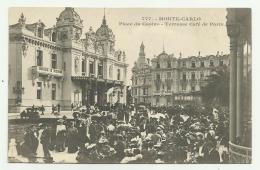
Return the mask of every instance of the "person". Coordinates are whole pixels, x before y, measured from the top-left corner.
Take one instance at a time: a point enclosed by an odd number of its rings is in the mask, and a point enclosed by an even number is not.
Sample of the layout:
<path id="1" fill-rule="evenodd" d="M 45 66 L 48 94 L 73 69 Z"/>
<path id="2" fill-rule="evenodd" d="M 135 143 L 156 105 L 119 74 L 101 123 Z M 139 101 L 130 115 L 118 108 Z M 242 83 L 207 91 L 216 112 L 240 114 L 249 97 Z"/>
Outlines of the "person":
<path id="1" fill-rule="evenodd" d="M 52 113 L 53 115 L 55 111 L 55 107 L 52 103 Z"/>
<path id="2" fill-rule="evenodd" d="M 123 137 L 122 135 L 118 135 L 117 138 L 116 142 L 115 143 L 115 148 L 114 146 L 116 153 L 116 155 L 115 156 L 118 162 L 119 160 L 119 162 L 125 157 L 125 153 L 124 151 L 126 147 L 126 142 L 125 142 Z"/>
<path id="3" fill-rule="evenodd" d="M 33 134 L 32 136 L 32 132 L 30 128 L 27 128 L 24 134 L 24 140 L 20 145 L 20 154 L 23 156 L 28 157 L 32 157 L 33 155 L 32 147 L 31 146 L 33 145 L 32 138 Z"/>
<path id="4" fill-rule="evenodd" d="M 209 148 L 208 152 L 207 163 L 210 164 L 215 164 L 220 163 L 220 157 L 219 153 L 216 149 L 216 142 L 214 141 L 209 141 L 208 144 L 208 148 Z"/>
<path id="5" fill-rule="evenodd" d="M 51 156 L 49 149 L 51 137 L 49 126 L 45 124 L 44 126 L 43 124 L 44 130 L 42 132 L 41 139 L 40 137 L 41 143 L 43 148 L 44 156 L 46 159 L 50 158 Z"/>
<path id="6" fill-rule="evenodd" d="M 60 112 L 60 104 L 57 104 L 57 110 L 59 114 Z"/>
<path id="7" fill-rule="evenodd" d="M 71 111 L 75 110 L 74 109 L 74 105 L 75 104 L 71 103 Z"/>
<path id="8" fill-rule="evenodd" d="M 55 147 L 56 151 L 61 152 L 63 152 L 65 149 L 66 133 L 66 126 L 64 124 L 64 119 L 60 119 L 56 122 L 58 122 L 56 130 L 56 140 L 55 144 L 56 143 Z"/>
<path id="9" fill-rule="evenodd" d="M 68 149 L 68 153 L 74 153 L 78 151 L 78 132 L 77 127 L 76 129 L 73 122 L 70 122 L 69 127 L 67 131 L 67 141 Z"/>
<path id="10" fill-rule="evenodd" d="M 86 124 L 82 121 L 81 121 L 78 128 L 77 127 L 78 131 L 79 141 L 79 146 L 81 147 L 85 145 L 85 144 L 88 140 L 87 135 L 87 131 Z"/>
<path id="11" fill-rule="evenodd" d="M 37 153 L 36 153 L 39 143 L 38 137 L 39 133 L 39 132 L 36 126 L 34 125 L 31 126 L 32 130 L 32 136 L 33 134 L 32 138 L 33 142 L 32 140 L 33 144 L 32 145 L 32 150 L 35 155 L 37 155 Z"/>
<path id="12" fill-rule="evenodd" d="M 41 107 L 41 113 L 42 111 L 41 115 L 45 115 L 44 114 L 45 109 L 43 105 Z"/>

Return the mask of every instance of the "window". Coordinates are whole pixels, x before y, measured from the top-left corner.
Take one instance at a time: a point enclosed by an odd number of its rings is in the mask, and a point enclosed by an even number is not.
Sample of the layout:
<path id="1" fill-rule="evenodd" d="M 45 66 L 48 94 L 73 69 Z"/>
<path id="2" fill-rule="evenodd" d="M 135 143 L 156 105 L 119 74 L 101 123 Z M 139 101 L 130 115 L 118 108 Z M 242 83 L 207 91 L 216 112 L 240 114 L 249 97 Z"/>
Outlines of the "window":
<path id="1" fill-rule="evenodd" d="M 135 82 L 136 86 L 138 82 L 137 78 L 136 77 Z"/>
<path id="2" fill-rule="evenodd" d="M 200 66 L 203 67 L 204 67 L 204 61 L 201 61 Z"/>
<path id="3" fill-rule="evenodd" d="M 213 60 L 210 60 L 210 66 L 213 67 L 214 65 L 214 64 Z"/>
<path id="4" fill-rule="evenodd" d="M 201 71 L 200 76 L 201 79 L 204 78 L 204 73 L 202 72 Z"/>
<path id="5" fill-rule="evenodd" d="M 186 73 L 183 73 L 182 78 L 184 80 L 186 80 Z"/>
<path id="6" fill-rule="evenodd" d="M 82 60 L 81 64 L 82 64 L 81 70 L 82 74 L 82 76 L 86 76 L 86 60 Z"/>
<path id="7" fill-rule="evenodd" d="M 169 83 L 167 83 L 167 91 L 171 91 L 171 84 Z"/>
<path id="8" fill-rule="evenodd" d="M 94 64 L 91 60 L 89 63 L 89 72 L 90 76 L 94 74 Z"/>
<path id="9" fill-rule="evenodd" d="M 184 83 L 182 86 L 182 91 L 186 91 L 186 85 Z"/>
<path id="10" fill-rule="evenodd" d="M 146 84 L 146 78 L 143 79 L 143 84 Z"/>
<path id="11" fill-rule="evenodd" d="M 57 55 L 56 54 L 52 54 L 51 63 L 52 61 L 52 68 L 55 69 L 57 68 Z"/>
<path id="12" fill-rule="evenodd" d="M 170 79 L 171 77 L 171 72 L 167 72 L 167 78 Z"/>
<path id="13" fill-rule="evenodd" d="M 38 34 L 38 37 L 42 38 L 43 36 L 43 29 L 42 28 L 38 28 L 37 30 Z"/>
<path id="14" fill-rule="evenodd" d="M 76 58 L 74 60 L 74 67 L 75 73 L 78 73 L 79 71 L 79 60 L 80 59 Z"/>
<path id="15" fill-rule="evenodd" d="M 74 92 L 74 103 L 77 104 L 79 103 L 79 92 L 80 91 L 76 90 Z"/>
<path id="16" fill-rule="evenodd" d="M 37 59 L 36 63 L 37 61 L 37 66 L 42 66 L 43 64 L 42 60 L 43 62 L 43 52 L 41 50 L 37 50 L 37 54 L 36 59 L 37 57 L 36 61 Z"/>
<path id="17" fill-rule="evenodd" d="M 56 32 L 53 32 L 52 34 L 52 38 L 51 38 L 53 42 L 56 42 Z"/>
<path id="18" fill-rule="evenodd" d="M 63 70 L 66 71 L 66 62 L 64 62 L 63 65 Z"/>
<path id="19" fill-rule="evenodd" d="M 184 60 L 182 63 L 183 68 L 184 67 L 186 67 L 186 62 Z"/>
<path id="20" fill-rule="evenodd" d="M 56 84 L 52 84 L 52 100 L 56 100 Z"/>
<path id="21" fill-rule="evenodd" d="M 167 63 L 167 68 L 171 68 L 171 62 L 169 60 Z"/>
<path id="22" fill-rule="evenodd" d="M 156 105 L 159 104 L 160 100 L 160 98 L 158 97 L 156 97 Z"/>
<path id="23" fill-rule="evenodd" d="M 42 82 L 37 82 L 37 99 L 42 99 Z"/>
<path id="24" fill-rule="evenodd" d="M 220 60 L 219 62 L 219 66 L 223 66 L 224 64 L 223 60 Z"/>
<path id="25" fill-rule="evenodd" d="M 98 64 L 98 76 L 102 78 L 103 76 L 103 65 L 102 64 Z"/>
<path id="26" fill-rule="evenodd" d="M 193 68 L 197 67 L 196 66 L 196 65 L 195 61 L 192 61 L 191 66 Z"/>
<path id="27" fill-rule="evenodd" d="M 117 80 L 120 80 L 121 76 L 120 73 L 120 69 L 117 69 Z"/>
<path id="28" fill-rule="evenodd" d="M 195 73 L 193 72 L 191 76 L 191 79 L 194 80 L 195 80 Z"/>
<path id="29" fill-rule="evenodd" d="M 160 90 L 160 88 L 159 84 L 156 84 L 156 91 L 159 92 Z"/>
<path id="30" fill-rule="evenodd" d="M 109 70 L 109 75 L 110 79 L 113 79 L 113 65 L 110 65 Z M 136 79 L 136 81 L 137 81 L 137 80 Z M 137 84 L 137 83 L 136 82 L 136 84 Z"/>
<path id="31" fill-rule="evenodd" d="M 160 74 L 156 74 L 156 80 L 160 80 Z"/>
<path id="32" fill-rule="evenodd" d="M 195 91 L 195 86 L 191 86 L 191 91 L 195 92 L 193 91 Z"/>
<path id="33" fill-rule="evenodd" d="M 147 89 L 143 88 L 143 95 L 146 95 L 146 90 Z"/>
<path id="34" fill-rule="evenodd" d="M 137 95 L 137 89 L 135 89 L 135 95 Z"/>
<path id="35" fill-rule="evenodd" d="M 156 68 L 160 68 L 160 63 L 158 61 L 157 64 Z"/>

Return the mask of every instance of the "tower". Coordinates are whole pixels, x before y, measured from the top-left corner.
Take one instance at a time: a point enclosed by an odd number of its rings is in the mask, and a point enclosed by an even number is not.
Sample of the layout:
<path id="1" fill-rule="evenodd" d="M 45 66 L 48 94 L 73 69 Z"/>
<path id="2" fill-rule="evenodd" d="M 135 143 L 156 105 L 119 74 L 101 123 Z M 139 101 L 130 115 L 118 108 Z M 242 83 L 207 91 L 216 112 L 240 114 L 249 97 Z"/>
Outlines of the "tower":
<path id="1" fill-rule="evenodd" d="M 144 51 L 145 47 L 142 41 L 140 48 L 139 55 L 139 57 L 145 57 L 145 52 Z"/>
<path id="2" fill-rule="evenodd" d="M 56 24 L 57 32 L 58 37 L 57 42 L 67 46 L 72 44 L 72 41 L 76 41 L 80 39 L 82 33 L 83 25 L 83 20 L 81 20 L 80 16 L 75 12 L 74 8 L 68 7 L 66 7 L 64 11 L 61 12 L 59 16 L 56 20 L 57 20 Z"/>
<path id="3" fill-rule="evenodd" d="M 101 26 L 97 29 L 96 34 L 96 40 L 97 46 L 101 46 L 102 47 L 102 51 L 103 55 L 108 56 L 110 54 L 114 54 L 115 37 L 111 29 L 108 27 L 106 19 L 105 12 L 104 13 L 104 14 Z"/>

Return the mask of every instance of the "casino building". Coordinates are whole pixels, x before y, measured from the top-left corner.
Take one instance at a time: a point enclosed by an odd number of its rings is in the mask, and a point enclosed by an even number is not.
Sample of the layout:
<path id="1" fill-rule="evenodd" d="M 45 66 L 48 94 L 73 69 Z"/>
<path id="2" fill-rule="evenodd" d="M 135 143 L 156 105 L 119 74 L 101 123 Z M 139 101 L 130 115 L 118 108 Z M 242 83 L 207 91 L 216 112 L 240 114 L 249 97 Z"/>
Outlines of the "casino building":
<path id="1" fill-rule="evenodd" d="M 40 20 L 34 23 L 26 23 L 25 15 L 21 14 L 17 24 L 9 25 L 9 89 L 8 93 L 9 103 L 9 112 L 18 112 L 29 106 L 42 106 L 40 105 L 48 106 L 60 104 L 62 110 L 70 110 L 71 104 L 78 105 L 95 104 L 102 105 L 107 102 L 112 103 L 118 102 L 121 103 L 126 103 L 126 79 L 127 65 L 124 60 L 126 56 L 124 51 L 114 49 L 115 43 L 115 36 L 108 25 L 104 14 L 100 27 L 95 31 L 90 27 L 88 32 L 82 35 L 83 25 L 83 21 L 73 7 L 66 7 L 60 14 L 54 26 L 46 29 L 46 25 Z"/>
<path id="2" fill-rule="evenodd" d="M 172 105 L 176 103 L 191 102 L 200 102 L 201 100 L 200 93 L 201 87 L 207 83 L 207 76 L 213 73 L 216 68 L 224 66 L 229 64 L 229 56 L 218 52 L 216 55 L 201 56 L 199 51 L 198 56 L 193 56 L 183 57 L 181 53 L 177 56 L 173 54 L 167 54 L 164 49 L 160 54 L 151 59 L 145 57 L 145 47 L 143 42 L 140 47 L 139 58 L 135 63 L 132 69 L 133 74 L 132 79 L 132 95 L 136 104 L 141 103 L 151 104 L 153 106 L 167 106 Z"/>

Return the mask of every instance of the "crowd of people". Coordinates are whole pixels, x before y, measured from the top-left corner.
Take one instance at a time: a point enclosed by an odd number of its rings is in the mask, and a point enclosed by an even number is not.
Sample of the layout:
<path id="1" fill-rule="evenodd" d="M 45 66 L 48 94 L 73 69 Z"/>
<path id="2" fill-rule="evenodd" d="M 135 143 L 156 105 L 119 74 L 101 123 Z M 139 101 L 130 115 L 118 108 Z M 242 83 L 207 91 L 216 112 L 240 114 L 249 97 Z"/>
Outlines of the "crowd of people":
<path id="1" fill-rule="evenodd" d="M 77 110 L 73 109 L 73 119 L 69 119 L 64 115 L 62 119 L 58 119 L 55 124 L 42 123 L 38 125 L 33 125 L 27 129 L 24 135 L 24 142 L 19 145 L 19 153 L 32 159 L 38 156 L 36 151 L 38 147 L 42 148 L 44 153 L 43 157 L 50 162 L 53 160 L 50 150 L 54 150 L 57 152 L 62 152 L 75 153 L 78 163 L 176 163 L 180 164 L 185 163 L 228 163 L 228 122 L 227 110 L 220 108 L 215 108 L 198 105 L 176 105 L 168 107 L 155 107 L 116 105 L 117 106 L 106 107 L 106 109 L 92 106 Z"/>

